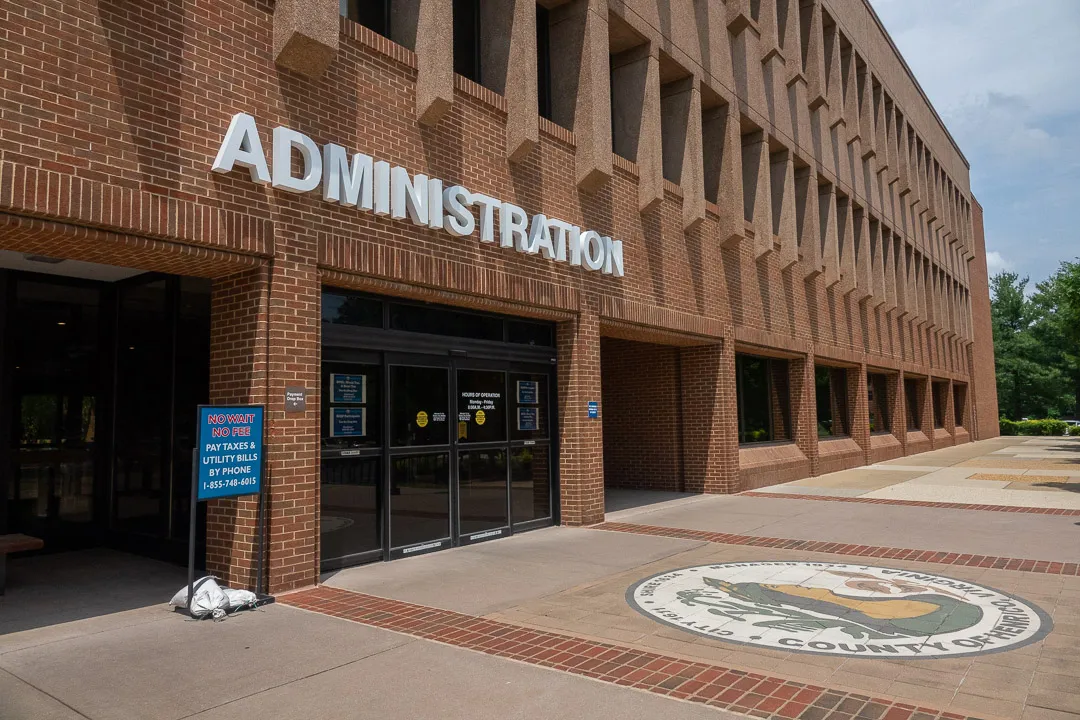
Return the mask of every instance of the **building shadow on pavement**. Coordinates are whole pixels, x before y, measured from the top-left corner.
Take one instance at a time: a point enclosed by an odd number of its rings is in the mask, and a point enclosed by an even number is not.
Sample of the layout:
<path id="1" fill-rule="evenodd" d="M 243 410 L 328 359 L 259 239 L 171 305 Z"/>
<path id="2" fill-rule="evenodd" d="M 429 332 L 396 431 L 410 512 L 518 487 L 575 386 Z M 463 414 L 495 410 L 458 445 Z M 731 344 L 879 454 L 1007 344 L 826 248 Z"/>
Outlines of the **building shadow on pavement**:
<path id="1" fill-rule="evenodd" d="M 186 581 L 186 569 L 172 564 L 107 549 L 87 550 L 9 559 L 6 594 L 0 597 L 0 636 L 18 632 L 151 606 L 163 607 Z"/>

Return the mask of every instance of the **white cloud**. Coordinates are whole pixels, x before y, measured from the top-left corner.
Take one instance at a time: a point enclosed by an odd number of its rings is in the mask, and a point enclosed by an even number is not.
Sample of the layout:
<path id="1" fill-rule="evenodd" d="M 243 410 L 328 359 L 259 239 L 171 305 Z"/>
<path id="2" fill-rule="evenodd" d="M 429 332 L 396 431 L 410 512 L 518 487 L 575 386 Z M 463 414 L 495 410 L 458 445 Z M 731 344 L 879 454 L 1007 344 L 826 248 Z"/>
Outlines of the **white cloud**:
<path id="1" fill-rule="evenodd" d="M 987 251 L 986 256 L 987 267 L 988 275 L 992 276 L 1001 271 L 1012 269 L 1012 263 L 1008 261 L 997 251 Z"/>

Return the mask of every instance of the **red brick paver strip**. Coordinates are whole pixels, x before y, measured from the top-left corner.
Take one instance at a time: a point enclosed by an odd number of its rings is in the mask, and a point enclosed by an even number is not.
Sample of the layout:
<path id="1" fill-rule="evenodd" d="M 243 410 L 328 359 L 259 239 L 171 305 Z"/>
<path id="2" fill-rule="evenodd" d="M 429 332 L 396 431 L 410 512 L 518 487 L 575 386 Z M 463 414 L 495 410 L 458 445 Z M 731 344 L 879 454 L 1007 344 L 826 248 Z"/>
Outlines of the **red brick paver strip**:
<path id="1" fill-rule="evenodd" d="M 550 632 L 451 611 L 324 586 L 279 596 L 277 602 L 388 630 L 616 684 L 770 720 L 962 720 L 965 716 L 880 698 L 782 679 L 559 633 Z"/>
<path id="2" fill-rule="evenodd" d="M 605 522 L 588 527 L 593 529 L 712 542 L 720 544 L 762 547 L 863 557 L 883 558 L 959 566 L 1012 570 L 1055 575 L 1080 576 L 1080 564 L 928 550 L 923 550 L 793 539 L 752 536 L 627 523 Z"/>
<path id="3" fill-rule="evenodd" d="M 738 494 L 742 497 L 772 498 L 874 504 L 894 505 L 946 509 L 971 510 L 1069 516 L 1080 516 L 1080 509 L 1012 506 L 909 500 L 881 498 L 854 497 L 772 492 L 746 491 Z"/>

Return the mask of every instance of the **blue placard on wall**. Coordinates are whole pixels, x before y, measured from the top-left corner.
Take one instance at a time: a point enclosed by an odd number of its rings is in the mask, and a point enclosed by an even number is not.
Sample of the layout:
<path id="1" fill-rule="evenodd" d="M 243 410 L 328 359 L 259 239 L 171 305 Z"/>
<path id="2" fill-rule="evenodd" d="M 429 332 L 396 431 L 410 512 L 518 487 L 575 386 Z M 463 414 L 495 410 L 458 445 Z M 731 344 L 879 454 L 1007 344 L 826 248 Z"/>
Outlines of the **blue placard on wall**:
<path id="1" fill-rule="evenodd" d="M 588 419 L 597 419 L 599 415 L 598 402 L 596 401 L 588 401 Z"/>
<path id="2" fill-rule="evenodd" d="M 538 408 L 534 407 L 518 407 L 517 429 L 520 431 L 534 431 L 538 430 Z"/>
<path id="3" fill-rule="evenodd" d="M 330 437 L 358 437 L 366 435 L 366 408 L 347 408 L 335 407 L 330 409 L 331 418 Z"/>
<path id="4" fill-rule="evenodd" d="M 264 412 L 262 406 L 201 406 L 199 410 L 197 459 L 198 465 L 197 499 L 201 500 L 260 493 L 263 463 Z"/>
<path id="5" fill-rule="evenodd" d="M 537 381 L 522 381 L 520 380 L 516 382 L 517 388 L 517 400 L 519 404 L 533 405 L 538 403 L 538 385 Z"/>
<path id="6" fill-rule="evenodd" d="M 331 403 L 353 403 L 362 404 L 366 403 L 366 375 L 356 374 L 342 374 L 332 373 L 330 377 L 332 390 L 331 397 Z"/>

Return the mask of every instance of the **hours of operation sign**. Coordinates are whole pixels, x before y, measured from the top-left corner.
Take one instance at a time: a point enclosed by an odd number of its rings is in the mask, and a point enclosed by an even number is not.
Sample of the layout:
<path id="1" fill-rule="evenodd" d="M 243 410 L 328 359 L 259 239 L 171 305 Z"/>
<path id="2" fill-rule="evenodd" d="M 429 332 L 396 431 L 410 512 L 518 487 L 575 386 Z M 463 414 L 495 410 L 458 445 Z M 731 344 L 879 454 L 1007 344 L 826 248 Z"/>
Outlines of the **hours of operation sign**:
<path id="1" fill-rule="evenodd" d="M 263 443 L 263 408 L 259 406 L 232 406 L 224 407 L 204 406 L 199 408 L 198 472 L 197 499 L 202 500 L 259 493 L 261 486 Z"/>

